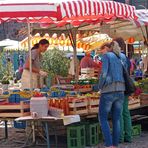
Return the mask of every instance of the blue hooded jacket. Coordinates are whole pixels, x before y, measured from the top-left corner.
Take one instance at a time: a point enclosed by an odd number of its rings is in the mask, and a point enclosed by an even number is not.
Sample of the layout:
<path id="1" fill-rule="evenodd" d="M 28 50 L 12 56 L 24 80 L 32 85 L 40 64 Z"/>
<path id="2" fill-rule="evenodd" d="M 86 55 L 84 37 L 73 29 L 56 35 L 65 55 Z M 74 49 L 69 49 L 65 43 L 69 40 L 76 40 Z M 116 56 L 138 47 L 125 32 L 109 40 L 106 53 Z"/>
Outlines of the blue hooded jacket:
<path id="1" fill-rule="evenodd" d="M 111 85 L 116 83 L 120 83 L 124 84 L 123 69 L 123 67 L 119 58 L 112 52 L 107 52 L 107 53 L 103 55 L 102 60 L 102 69 L 101 74 L 99 80 L 99 89 L 101 90 L 105 87 L 111 86 Z M 125 68 L 128 68 L 126 56 L 122 53 L 120 53 L 119 56 L 121 58 L 123 65 L 124 63 Z"/>

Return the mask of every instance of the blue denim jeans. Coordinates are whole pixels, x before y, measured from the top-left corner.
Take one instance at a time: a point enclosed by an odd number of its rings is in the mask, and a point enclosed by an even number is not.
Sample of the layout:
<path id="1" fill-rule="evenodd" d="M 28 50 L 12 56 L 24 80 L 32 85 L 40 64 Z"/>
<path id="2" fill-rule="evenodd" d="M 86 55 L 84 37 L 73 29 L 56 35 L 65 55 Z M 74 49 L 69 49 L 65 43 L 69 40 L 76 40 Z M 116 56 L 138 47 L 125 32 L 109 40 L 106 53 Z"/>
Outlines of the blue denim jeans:
<path id="1" fill-rule="evenodd" d="M 105 146 L 107 147 L 112 146 L 118 146 L 120 135 L 120 120 L 121 114 L 124 98 L 124 92 L 114 92 L 110 93 L 107 93 L 101 94 L 100 102 L 99 107 L 99 118 L 105 142 Z M 108 121 L 108 116 L 110 112 L 111 114 L 112 119 L 113 131 L 111 135 L 110 127 Z"/>

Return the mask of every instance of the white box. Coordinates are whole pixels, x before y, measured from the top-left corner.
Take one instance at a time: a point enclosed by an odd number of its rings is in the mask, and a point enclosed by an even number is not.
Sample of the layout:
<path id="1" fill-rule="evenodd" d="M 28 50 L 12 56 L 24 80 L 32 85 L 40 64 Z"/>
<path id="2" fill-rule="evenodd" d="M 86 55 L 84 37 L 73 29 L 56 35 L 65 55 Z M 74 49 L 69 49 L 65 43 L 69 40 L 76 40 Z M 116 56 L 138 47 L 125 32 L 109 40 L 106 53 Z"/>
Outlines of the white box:
<path id="1" fill-rule="evenodd" d="M 46 97 L 32 97 L 30 101 L 30 110 L 31 114 L 34 113 L 36 113 L 38 118 L 45 117 L 49 116 L 48 115 L 48 102 Z"/>

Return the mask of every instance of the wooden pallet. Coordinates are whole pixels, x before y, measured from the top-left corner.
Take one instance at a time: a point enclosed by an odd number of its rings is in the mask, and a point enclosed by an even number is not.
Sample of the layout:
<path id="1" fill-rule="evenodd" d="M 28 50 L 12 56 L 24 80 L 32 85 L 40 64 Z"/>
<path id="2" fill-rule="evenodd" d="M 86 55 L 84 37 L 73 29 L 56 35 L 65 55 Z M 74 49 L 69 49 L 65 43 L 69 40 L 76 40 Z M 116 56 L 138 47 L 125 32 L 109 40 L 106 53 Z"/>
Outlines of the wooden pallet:
<path id="1" fill-rule="evenodd" d="M 88 105 L 89 103 L 88 108 L 88 113 L 98 113 L 99 107 L 99 99 L 97 98 L 93 99 L 95 98 L 90 98 L 89 101 Z"/>
<path id="2" fill-rule="evenodd" d="M 19 117 L 26 116 L 30 115 L 30 110 L 29 112 L 30 105 L 28 103 L 21 101 L 20 104 L 13 104 L 15 103 L 9 104 L 0 104 L 0 117 L 11 117 L 9 118 L 14 117 Z"/>
<path id="3" fill-rule="evenodd" d="M 75 99 L 70 102 L 68 102 L 69 109 L 69 113 L 72 115 L 74 115 L 79 114 L 79 115 L 83 114 L 87 114 L 88 112 L 88 100 L 86 99 Z"/>

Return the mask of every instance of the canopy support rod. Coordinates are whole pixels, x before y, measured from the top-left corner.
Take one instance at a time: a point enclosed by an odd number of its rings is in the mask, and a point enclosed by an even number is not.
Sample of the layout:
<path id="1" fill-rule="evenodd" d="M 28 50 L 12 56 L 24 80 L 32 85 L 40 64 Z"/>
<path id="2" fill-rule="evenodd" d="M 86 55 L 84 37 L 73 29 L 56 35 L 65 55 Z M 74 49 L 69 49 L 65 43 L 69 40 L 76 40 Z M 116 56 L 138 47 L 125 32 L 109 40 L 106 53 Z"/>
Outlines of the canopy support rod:
<path id="1" fill-rule="evenodd" d="M 31 47 L 31 42 L 30 44 L 31 39 L 30 35 L 31 29 L 30 23 L 28 18 L 27 23 L 28 37 L 28 43 L 29 57 L 29 65 L 30 75 L 30 79 L 29 77 L 30 81 L 30 89 L 32 92 L 32 86 L 33 88 L 32 83 L 32 60 Z"/>
<path id="2" fill-rule="evenodd" d="M 78 74 L 77 63 L 77 49 L 76 44 L 77 40 L 76 42 L 76 36 L 78 29 L 79 28 L 71 28 L 67 29 L 69 33 L 68 34 L 73 48 L 73 52 L 74 64 L 75 78 L 76 82 L 78 81 L 79 73 Z"/>

